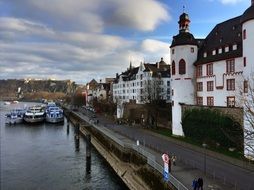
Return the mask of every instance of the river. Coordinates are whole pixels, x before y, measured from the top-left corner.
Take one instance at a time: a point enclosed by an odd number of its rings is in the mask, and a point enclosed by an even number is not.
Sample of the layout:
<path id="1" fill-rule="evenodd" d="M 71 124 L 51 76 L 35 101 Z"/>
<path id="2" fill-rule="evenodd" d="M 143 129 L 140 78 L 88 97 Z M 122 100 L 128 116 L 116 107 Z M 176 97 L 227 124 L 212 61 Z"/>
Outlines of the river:
<path id="1" fill-rule="evenodd" d="M 66 119 L 64 124 L 59 125 L 55 125 L 44 123 L 37 125 L 19 124 L 14 126 L 6 125 L 4 115 L 11 109 L 15 107 L 23 107 L 24 103 L 5 105 L 0 101 L 0 168 L 1 172 L 0 177 L 1 190 L 10 190 L 14 189 L 23 190 L 57 190 L 102 189 L 128 189 L 118 176 L 114 172 L 108 164 L 98 152 L 92 146 L 91 153 L 91 165 L 86 160 L 86 143 L 84 139 L 80 137 L 79 150 L 76 146 L 74 136 L 74 129 L 70 123 L 70 132 L 67 132 L 67 124 Z M 27 107 L 32 103 L 26 103 Z"/>

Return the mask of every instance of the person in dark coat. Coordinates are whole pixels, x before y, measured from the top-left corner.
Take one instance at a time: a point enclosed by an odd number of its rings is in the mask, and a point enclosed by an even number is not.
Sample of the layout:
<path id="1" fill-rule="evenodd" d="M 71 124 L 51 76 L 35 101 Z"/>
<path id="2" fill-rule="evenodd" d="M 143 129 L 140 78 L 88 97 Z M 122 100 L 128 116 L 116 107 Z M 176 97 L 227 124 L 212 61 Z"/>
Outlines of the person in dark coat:
<path id="1" fill-rule="evenodd" d="M 199 178 L 197 182 L 198 182 L 198 184 L 199 188 L 197 189 L 203 190 L 203 179 L 201 178 Z"/>
<path id="2" fill-rule="evenodd" d="M 192 183 L 193 190 L 198 190 L 198 182 L 195 178 Z"/>

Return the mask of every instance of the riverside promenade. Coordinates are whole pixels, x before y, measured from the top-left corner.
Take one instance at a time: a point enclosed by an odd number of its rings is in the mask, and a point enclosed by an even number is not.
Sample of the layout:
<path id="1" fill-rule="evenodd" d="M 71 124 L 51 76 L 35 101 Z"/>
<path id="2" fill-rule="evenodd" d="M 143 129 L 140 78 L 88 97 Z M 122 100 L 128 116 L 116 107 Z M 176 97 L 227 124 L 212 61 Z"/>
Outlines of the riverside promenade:
<path id="1" fill-rule="evenodd" d="M 110 120 L 102 116 L 97 115 L 97 117 L 93 118 L 91 113 L 84 110 L 78 110 L 77 114 L 85 120 L 89 119 L 90 122 L 94 120 L 99 121 L 98 127 L 104 128 L 117 138 L 121 139 L 125 139 L 134 143 L 139 140 L 140 144 L 139 148 L 144 149 L 154 156 L 155 156 L 156 162 L 161 165 L 161 169 L 163 165 L 161 157 L 162 153 L 166 153 L 177 156 L 176 166 L 172 165 L 171 168 L 171 175 L 183 184 L 187 189 L 192 189 L 192 180 L 202 177 L 204 181 L 204 189 L 219 189 L 223 190 L 240 189 L 250 190 L 254 189 L 254 183 L 252 179 L 254 178 L 254 170 L 250 169 L 253 167 L 242 167 L 226 162 L 222 158 L 221 160 L 216 157 L 212 157 L 210 151 L 203 150 L 207 152 L 193 150 L 180 145 L 166 137 L 141 128 L 127 126 L 125 125 L 116 125 Z"/>

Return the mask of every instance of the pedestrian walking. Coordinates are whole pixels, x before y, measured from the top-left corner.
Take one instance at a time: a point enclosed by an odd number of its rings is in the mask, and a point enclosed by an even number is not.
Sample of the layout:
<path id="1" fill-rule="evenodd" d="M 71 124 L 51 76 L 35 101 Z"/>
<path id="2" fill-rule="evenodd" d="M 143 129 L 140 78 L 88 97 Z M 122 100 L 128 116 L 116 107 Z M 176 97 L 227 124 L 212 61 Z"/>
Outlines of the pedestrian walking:
<path id="1" fill-rule="evenodd" d="M 198 190 L 198 182 L 195 178 L 192 183 L 193 190 Z"/>
<path id="2" fill-rule="evenodd" d="M 202 178 L 198 178 L 198 188 L 199 190 L 203 190 L 203 179 Z"/>

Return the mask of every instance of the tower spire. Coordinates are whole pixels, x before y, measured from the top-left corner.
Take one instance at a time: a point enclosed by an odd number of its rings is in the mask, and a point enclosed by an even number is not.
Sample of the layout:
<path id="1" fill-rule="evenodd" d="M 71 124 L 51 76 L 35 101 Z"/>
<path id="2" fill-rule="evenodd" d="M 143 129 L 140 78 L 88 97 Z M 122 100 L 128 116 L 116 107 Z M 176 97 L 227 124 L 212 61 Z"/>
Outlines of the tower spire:
<path id="1" fill-rule="evenodd" d="M 185 5 L 183 5 L 183 13 L 185 13 Z"/>
<path id="2" fill-rule="evenodd" d="M 182 16 L 181 14 L 178 22 L 179 26 L 179 33 L 185 32 L 189 32 L 189 22 L 190 24 L 189 15 L 187 13 L 183 13 Z"/>

